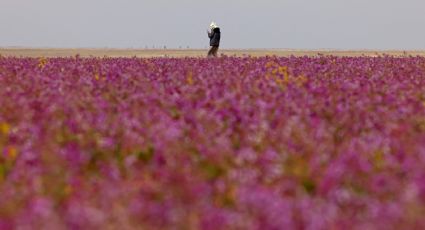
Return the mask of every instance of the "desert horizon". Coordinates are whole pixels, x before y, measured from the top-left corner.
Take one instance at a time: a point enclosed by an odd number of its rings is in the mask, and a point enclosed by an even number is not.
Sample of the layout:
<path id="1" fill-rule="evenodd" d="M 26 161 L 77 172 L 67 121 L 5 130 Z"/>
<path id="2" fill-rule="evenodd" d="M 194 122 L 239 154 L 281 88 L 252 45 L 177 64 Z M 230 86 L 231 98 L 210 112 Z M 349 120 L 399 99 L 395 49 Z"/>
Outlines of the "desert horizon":
<path id="1" fill-rule="evenodd" d="M 129 48 L 42 48 L 20 47 L 5 47 L 0 49 L 0 55 L 8 57 L 66 57 L 79 55 L 82 57 L 135 57 L 202 57 L 206 56 L 207 49 L 196 48 L 192 49 L 177 49 L 173 48 L 169 49 L 162 49 L 154 48 L 150 49 L 136 48 L 135 49 Z M 370 57 L 386 55 L 395 56 L 425 56 L 425 50 L 370 50 L 366 49 L 362 50 L 323 49 L 285 49 L 281 48 L 269 49 L 261 49 L 255 48 L 253 49 L 223 49 L 219 50 L 219 55 L 234 56 L 251 56 L 255 57 L 264 56 L 279 56 L 283 57 L 296 56 L 312 56 L 321 55 L 344 56 L 350 56 L 355 57 L 362 56 L 366 56 Z"/>

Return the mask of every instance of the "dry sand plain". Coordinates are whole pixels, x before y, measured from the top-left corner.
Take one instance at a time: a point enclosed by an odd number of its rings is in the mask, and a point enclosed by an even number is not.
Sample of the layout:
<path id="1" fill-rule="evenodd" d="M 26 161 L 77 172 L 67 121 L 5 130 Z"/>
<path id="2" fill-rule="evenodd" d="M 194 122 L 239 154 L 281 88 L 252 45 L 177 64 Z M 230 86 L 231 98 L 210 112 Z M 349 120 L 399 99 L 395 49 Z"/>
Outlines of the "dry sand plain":
<path id="1" fill-rule="evenodd" d="M 78 55 L 82 57 L 135 57 L 206 57 L 207 49 L 93 49 L 85 48 L 71 49 L 49 48 L 0 48 L 0 55 L 3 56 L 28 57 L 66 57 Z M 219 54 L 223 54 L 229 56 L 264 56 L 268 55 L 285 56 L 302 56 L 306 55 L 310 56 L 319 55 L 352 56 L 377 56 L 382 55 L 407 56 L 425 56 L 425 50 L 421 51 L 393 51 L 357 50 L 304 50 L 276 49 L 225 49 L 219 51 Z"/>

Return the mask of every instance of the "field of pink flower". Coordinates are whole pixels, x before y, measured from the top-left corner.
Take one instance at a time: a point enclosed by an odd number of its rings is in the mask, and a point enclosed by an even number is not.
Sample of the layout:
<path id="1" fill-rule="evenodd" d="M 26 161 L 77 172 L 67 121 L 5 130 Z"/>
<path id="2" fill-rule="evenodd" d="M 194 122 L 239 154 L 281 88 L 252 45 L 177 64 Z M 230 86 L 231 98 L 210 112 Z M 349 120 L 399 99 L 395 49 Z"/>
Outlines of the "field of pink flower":
<path id="1" fill-rule="evenodd" d="M 77 58 L 0 58 L 0 229 L 94 229 L 98 228 L 119 229 L 424 229 L 425 222 L 425 57 L 334 57 L 330 56 L 281 58 L 275 57 L 246 58 L 224 57 L 214 59 L 192 58 Z"/>

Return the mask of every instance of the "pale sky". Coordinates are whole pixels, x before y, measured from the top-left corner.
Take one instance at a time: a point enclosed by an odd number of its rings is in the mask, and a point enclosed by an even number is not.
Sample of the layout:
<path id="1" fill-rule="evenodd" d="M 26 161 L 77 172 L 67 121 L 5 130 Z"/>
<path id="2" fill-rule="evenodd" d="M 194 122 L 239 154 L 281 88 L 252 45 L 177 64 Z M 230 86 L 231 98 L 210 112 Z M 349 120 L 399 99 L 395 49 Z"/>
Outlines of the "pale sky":
<path id="1" fill-rule="evenodd" d="M 35 47 L 90 47 L 131 48 L 160 47 L 175 48 L 181 47 L 202 48 L 208 46 L 209 42 L 205 31 L 212 20 L 218 23 L 222 31 L 222 48 L 277 48 L 300 49 L 425 49 L 425 0 L 207 0 L 0 0 L 0 47 L 16 46 Z"/>

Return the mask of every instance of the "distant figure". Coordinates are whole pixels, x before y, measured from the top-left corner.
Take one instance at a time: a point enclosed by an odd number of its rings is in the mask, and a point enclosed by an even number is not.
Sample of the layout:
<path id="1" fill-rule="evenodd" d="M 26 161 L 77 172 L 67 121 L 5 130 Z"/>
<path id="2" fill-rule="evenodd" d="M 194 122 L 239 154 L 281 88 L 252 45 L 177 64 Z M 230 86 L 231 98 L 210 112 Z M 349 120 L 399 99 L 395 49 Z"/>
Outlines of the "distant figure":
<path id="1" fill-rule="evenodd" d="M 208 36 L 210 39 L 210 49 L 208 53 L 208 57 L 217 57 L 217 53 L 219 48 L 221 35 L 220 29 L 216 23 L 214 22 L 213 21 L 210 25 L 210 30 L 206 32 L 208 32 Z"/>

